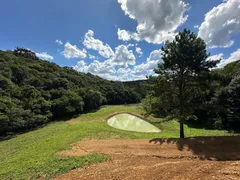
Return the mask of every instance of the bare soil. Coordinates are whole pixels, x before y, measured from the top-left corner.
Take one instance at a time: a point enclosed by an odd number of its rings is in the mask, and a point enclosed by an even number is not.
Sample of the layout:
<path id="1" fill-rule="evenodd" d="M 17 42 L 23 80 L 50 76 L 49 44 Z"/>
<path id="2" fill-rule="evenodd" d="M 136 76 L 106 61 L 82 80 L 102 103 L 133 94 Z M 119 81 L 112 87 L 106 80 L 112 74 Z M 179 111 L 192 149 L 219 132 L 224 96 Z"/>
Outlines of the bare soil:
<path id="1" fill-rule="evenodd" d="M 74 144 L 71 150 L 59 152 L 58 154 L 64 156 L 80 156 L 93 153 L 105 154 L 110 156 L 111 160 L 106 162 L 94 164 L 84 168 L 76 169 L 55 178 L 57 180 L 78 180 L 82 179 L 91 180 L 111 180 L 109 179 L 118 180 L 122 179 L 133 180 L 137 179 L 141 180 L 145 179 L 149 180 L 158 179 L 174 179 L 178 180 L 185 179 L 215 179 L 219 180 L 232 179 L 240 180 L 240 136 L 234 136 L 232 137 L 204 137 L 181 139 L 164 139 L 142 140 L 87 140 Z"/>

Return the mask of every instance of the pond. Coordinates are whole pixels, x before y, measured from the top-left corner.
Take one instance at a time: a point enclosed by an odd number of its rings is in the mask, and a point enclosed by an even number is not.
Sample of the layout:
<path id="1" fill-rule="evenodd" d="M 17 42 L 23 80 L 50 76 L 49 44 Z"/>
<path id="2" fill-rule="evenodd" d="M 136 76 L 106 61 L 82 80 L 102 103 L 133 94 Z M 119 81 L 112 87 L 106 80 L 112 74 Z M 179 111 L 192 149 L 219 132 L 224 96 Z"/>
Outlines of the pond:
<path id="1" fill-rule="evenodd" d="M 110 126 L 115 128 L 118 129 L 129 131 L 141 132 L 150 133 L 154 133 L 161 132 L 161 130 L 156 127 L 148 122 L 136 116 L 129 114 L 125 113 L 121 113 L 111 117 L 112 118 L 109 118 L 107 122 Z"/>

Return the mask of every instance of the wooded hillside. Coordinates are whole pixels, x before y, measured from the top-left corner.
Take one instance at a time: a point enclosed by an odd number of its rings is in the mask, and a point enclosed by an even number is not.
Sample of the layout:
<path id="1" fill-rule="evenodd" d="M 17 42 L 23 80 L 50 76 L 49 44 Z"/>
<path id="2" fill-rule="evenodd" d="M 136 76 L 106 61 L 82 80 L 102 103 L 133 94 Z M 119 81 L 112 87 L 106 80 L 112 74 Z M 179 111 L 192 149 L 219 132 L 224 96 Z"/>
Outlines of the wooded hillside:
<path id="1" fill-rule="evenodd" d="M 104 104 L 123 104 L 138 103 L 146 93 L 144 90 L 139 88 L 141 82 L 127 83 L 109 81 L 93 75 L 78 72 L 69 67 L 61 67 L 48 61 L 43 61 L 36 57 L 35 53 L 22 48 L 18 48 L 13 51 L 0 51 L 0 129 L 0 136 L 9 132 L 16 132 L 39 126 L 52 120 L 57 118 L 60 119 L 82 113 L 85 111 L 95 110 Z"/>

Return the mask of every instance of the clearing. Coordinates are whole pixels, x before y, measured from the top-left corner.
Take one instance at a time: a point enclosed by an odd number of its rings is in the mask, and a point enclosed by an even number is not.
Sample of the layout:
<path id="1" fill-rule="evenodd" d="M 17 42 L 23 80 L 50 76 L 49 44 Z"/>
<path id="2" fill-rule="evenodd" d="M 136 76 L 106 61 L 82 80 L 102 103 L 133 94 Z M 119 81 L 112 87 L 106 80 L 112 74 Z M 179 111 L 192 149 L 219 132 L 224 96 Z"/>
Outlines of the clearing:
<path id="1" fill-rule="evenodd" d="M 120 105 L 118 106 L 104 106 L 98 111 L 80 115 L 80 116 L 69 121 L 54 122 L 49 124 L 42 128 L 25 133 L 17 135 L 8 140 L 0 141 L 0 180 L 7 180 L 12 179 L 16 180 L 41 178 L 46 179 L 57 177 L 62 178 L 58 175 L 71 171 L 71 173 L 80 172 L 84 171 L 85 178 L 90 178 L 86 174 L 93 172 L 95 166 L 96 174 L 101 174 L 100 179 L 103 174 L 110 175 L 110 171 L 115 172 L 114 169 L 121 171 L 117 166 L 121 166 L 122 170 L 126 172 L 126 176 L 122 176 L 121 172 L 117 172 L 115 177 L 121 174 L 122 178 L 128 178 L 127 173 L 133 174 L 138 175 L 154 172 L 147 169 L 144 171 L 140 169 L 146 166 L 153 167 L 150 169 L 156 169 L 155 174 L 152 174 L 152 178 L 159 178 L 163 175 L 160 170 L 164 168 L 168 169 L 170 174 L 176 170 L 176 176 L 178 172 L 177 167 L 181 166 L 186 169 L 179 170 L 182 175 L 188 172 L 193 172 L 192 168 L 201 167 L 206 165 L 206 173 L 208 168 L 214 169 L 217 163 L 229 169 L 221 171 L 224 173 L 230 173 L 229 171 L 235 172 L 234 168 L 240 161 L 211 161 L 188 158 L 182 156 L 196 156 L 196 154 L 191 155 L 187 155 L 187 151 L 179 151 L 176 145 L 178 139 L 173 145 L 166 143 L 162 145 L 151 143 L 150 145 L 148 141 L 155 138 L 175 138 L 179 137 L 179 125 L 176 121 L 166 122 L 162 122 L 162 119 L 148 119 L 152 124 L 160 129 L 161 133 L 142 133 L 125 131 L 116 129 L 109 126 L 106 122 L 109 117 L 120 112 L 124 112 L 139 115 L 143 112 L 135 105 Z M 232 136 L 233 132 L 214 130 L 208 130 L 185 125 L 185 131 L 186 137 L 207 136 Z M 63 156 L 60 152 L 71 153 L 68 155 L 74 155 L 71 150 L 71 144 L 76 147 L 79 147 L 78 143 L 85 143 L 85 147 L 82 151 L 78 148 L 75 156 Z M 182 153 L 180 159 L 176 159 L 177 154 L 172 158 L 160 157 L 169 152 Z M 220 148 L 214 150 L 214 153 L 221 152 L 225 146 L 233 147 L 228 144 L 226 145 L 222 144 Z M 171 167 L 171 162 L 182 162 L 189 161 L 189 163 L 181 163 L 177 166 Z M 111 148 L 102 146 L 104 144 L 113 145 L 113 153 L 109 152 Z M 98 142 L 97 146 L 91 150 L 90 145 Z M 78 156 L 84 151 L 92 152 L 82 156 Z M 235 147 L 231 150 L 235 150 L 238 154 L 240 150 Z M 114 152 L 119 148 L 119 156 Z M 161 162 L 167 163 L 167 165 L 161 166 Z M 158 150 L 164 154 L 156 154 Z M 131 169 L 135 169 L 134 173 L 130 173 Z M 171 151 L 171 147 L 176 149 Z M 144 153 L 149 153 L 149 155 L 144 155 Z M 110 156 L 113 160 L 108 160 Z M 95 164 L 100 162 L 104 162 L 101 164 Z M 171 178 L 171 175 L 165 177 Z M 140 139 L 148 139 L 146 140 L 138 140 Z M 139 155 L 135 153 L 141 152 Z M 156 150 L 150 150 L 155 148 Z"/>

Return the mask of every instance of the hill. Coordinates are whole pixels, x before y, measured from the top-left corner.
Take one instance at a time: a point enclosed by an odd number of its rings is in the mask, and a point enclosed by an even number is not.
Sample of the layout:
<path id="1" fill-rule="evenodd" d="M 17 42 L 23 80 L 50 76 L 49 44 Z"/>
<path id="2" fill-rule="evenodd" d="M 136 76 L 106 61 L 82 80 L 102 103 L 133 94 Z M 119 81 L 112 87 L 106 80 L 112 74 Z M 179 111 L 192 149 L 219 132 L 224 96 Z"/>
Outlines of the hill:
<path id="1" fill-rule="evenodd" d="M 142 110 L 136 105 L 107 105 L 94 112 L 83 114 L 69 121 L 59 122 L 53 122 L 42 128 L 25 133 L 5 141 L 0 141 L 0 179 L 3 180 L 15 179 L 13 180 L 34 179 L 49 179 L 77 168 L 85 167 L 86 168 L 75 170 L 79 173 L 75 180 L 87 175 L 88 170 L 95 170 L 90 168 L 86 167 L 93 163 L 105 161 L 107 167 L 112 167 L 118 170 L 123 168 L 123 171 L 119 171 L 123 176 L 117 176 L 124 180 L 126 170 L 125 165 L 130 171 L 137 170 L 142 170 L 143 167 L 150 167 L 146 172 L 151 171 L 153 165 L 157 165 L 150 160 L 155 159 L 157 163 L 164 162 L 163 166 L 155 166 L 158 171 L 156 177 L 164 170 L 166 163 L 170 165 L 174 172 L 175 168 L 172 168 L 176 163 L 171 164 L 171 161 L 177 161 L 187 169 L 190 169 L 184 162 L 189 160 L 198 166 L 205 162 L 203 165 L 212 168 L 208 163 L 214 163 L 221 165 L 220 161 L 207 161 L 198 160 L 198 156 L 203 158 L 220 156 L 221 157 L 235 158 L 239 153 L 239 143 L 234 143 L 234 141 L 226 142 L 227 138 L 217 137 L 196 138 L 196 136 L 231 136 L 232 134 L 227 131 L 221 130 L 210 130 L 185 126 L 186 137 L 195 137 L 195 138 L 180 140 L 176 139 L 179 135 L 179 123 L 175 121 L 164 121 L 164 119 L 147 119 L 163 131 L 159 133 L 140 133 L 120 130 L 113 128 L 106 123 L 106 120 L 110 114 L 117 113 L 122 111 L 132 113 L 141 116 Z M 63 151 L 71 153 L 74 147 L 76 154 L 80 152 L 75 146 L 87 151 L 88 149 L 80 143 L 89 142 L 88 140 L 95 142 L 92 147 L 96 148 L 96 153 L 84 156 L 61 156 Z M 92 166 L 103 168 L 103 171 L 91 171 L 90 175 L 96 174 L 107 179 L 114 179 L 115 176 L 107 177 L 111 172 L 117 175 L 114 171 L 106 171 L 110 169 L 99 163 Z M 160 146 L 158 142 L 149 144 L 148 141 L 159 137 L 164 138 L 169 138 Z M 122 158 L 121 163 L 109 154 L 110 151 Z M 145 141 L 147 146 L 130 143 L 136 141 Z M 227 161 L 226 166 L 230 166 L 235 161 Z M 136 158 L 135 164 L 131 164 L 133 156 Z M 164 172 L 169 172 L 170 168 L 166 167 Z M 110 144 L 118 141 L 115 139 L 119 139 L 119 144 Z M 185 146 L 181 151 L 176 148 Z M 235 171 L 231 171 L 232 175 L 236 175 Z M 88 179 L 95 179 L 97 178 L 85 177 Z M 104 156 L 99 154 L 104 151 Z M 157 154 L 151 154 L 154 150 Z M 110 155 L 112 161 L 108 161 Z M 126 163 L 126 157 L 130 163 Z M 111 166 L 116 163 L 116 167 Z M 139 172 L 139 177 L 143 172 Z M 208 175 L 209 170 L 205 171 Z M 149 163 L 149 166 L 143 163 Z M 239 141 L 238 137 L 235 142 Z M 145 139 L 143 140 L 135 140 L 137 139 Z M 142 162 L 142 158 L 146 160 Z M 67 176 L 65 179 L 71 178 Z M 224 150 L 229 149 L 229 151 Z"/>
<path id="2" fill-rule="evenodd" d="M 75 114 L 79 114 L 85 111 L 89 111 L 97 109 L 103 104 L 124 104 L 137 103 L 146 94 L 144 90 L 139 91 L 140 82 L 128 82 L 126 83 L 110 81 L 101 78 L 88 73 L 89 74 L 80 73 L 69 67 L 61 67 L 52 62 L 41 60 L 34 53 L 29 50 L 21 48 L 17 48 L 15 51 L 0 51 L 0 96 L 2 97 L 0 100 L 0 136 L 9 132 L 16 132 L 39 126 L 54 119 L 67 117 Z"/>
<path id="3" fill-rule="evenodd" d="M 225 75 L 233 76 L 240 75 L 240 60 L 233 62 L 228 64 L 222 69 L 223 73 L 227 74 Z"/>

